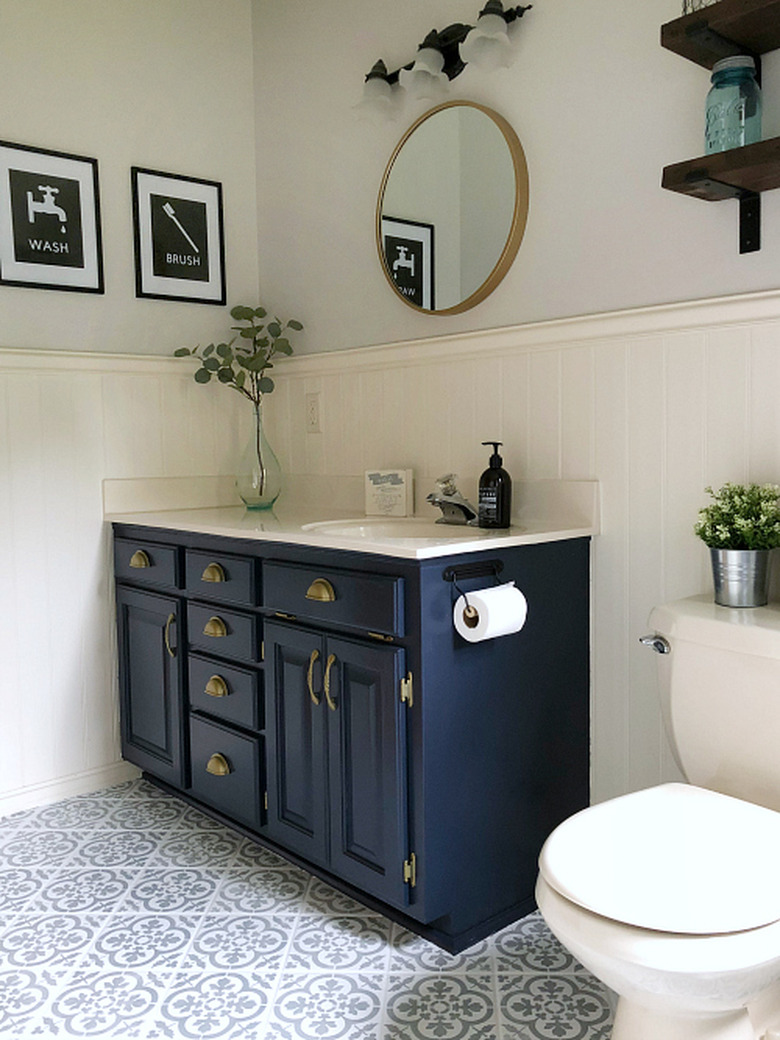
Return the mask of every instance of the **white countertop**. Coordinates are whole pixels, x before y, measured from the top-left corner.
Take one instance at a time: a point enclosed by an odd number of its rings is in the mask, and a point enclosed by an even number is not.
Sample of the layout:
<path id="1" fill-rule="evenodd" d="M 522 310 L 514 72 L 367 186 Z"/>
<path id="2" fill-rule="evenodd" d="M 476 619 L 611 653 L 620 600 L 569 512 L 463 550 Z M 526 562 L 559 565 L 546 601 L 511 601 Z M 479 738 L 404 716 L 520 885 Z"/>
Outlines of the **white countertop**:
<path id="1" fill-rule="evenodd" d="M 560 501 L 557 510 L 536 520 L 520 516 L 518 525 L 505 530 L 494 531 L 464 526 L 437 524 L 433 509 L 421 516 L 389 522 L 380 517 L 362 517 L 357 513 L 328 508 L 279 506 L 272 511 L 255 511 L 236 506 L 113 511 L 109 506 L 114 496 L 106 494 L 105 521 L 159 529 L 360 552 L 409 559 L 423 559 L 591 536 L 597 533 L 597 485 L 593 482 L 579 482 L 592 485 L 592 509 L 581 509 L 582 501 L 568 508 Z M 306 529 L 312 523 L 322 525 L 314 529 Z"/>

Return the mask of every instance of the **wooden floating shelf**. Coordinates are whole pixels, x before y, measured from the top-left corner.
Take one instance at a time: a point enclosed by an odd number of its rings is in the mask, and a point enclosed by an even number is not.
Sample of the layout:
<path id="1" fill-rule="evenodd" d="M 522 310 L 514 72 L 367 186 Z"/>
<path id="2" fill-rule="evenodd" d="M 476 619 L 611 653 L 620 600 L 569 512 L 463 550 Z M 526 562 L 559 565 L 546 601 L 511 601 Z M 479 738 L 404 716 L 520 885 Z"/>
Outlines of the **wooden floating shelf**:
<path id="1" fill-rule="evenodd" d="M 758 55 L 780 48 L 780 0 L 719 0 L 719 2 L 664 24 L 661 29 L 661 46 L 707 68 L 712 68 L 715 62 L 726 56 L 742 53 Z"/>
<path id="2" fill-rule="evenodd" d="M 728 198 L 734 198 L 745 192 L 762 192 L 780 187 L 780 136 L 724 152 L 714 153 L 667 166 L 663 169 L 662 188 L 709 201 L 718 201 Z"/>

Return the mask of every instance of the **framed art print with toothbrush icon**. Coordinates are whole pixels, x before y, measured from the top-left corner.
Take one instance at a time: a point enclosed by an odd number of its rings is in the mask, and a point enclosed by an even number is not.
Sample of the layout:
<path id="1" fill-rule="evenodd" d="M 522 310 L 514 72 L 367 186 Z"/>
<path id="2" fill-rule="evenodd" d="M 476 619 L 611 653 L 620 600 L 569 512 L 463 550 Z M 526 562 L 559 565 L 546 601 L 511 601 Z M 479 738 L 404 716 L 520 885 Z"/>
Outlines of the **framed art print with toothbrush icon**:
<path id="1" fill-rule="evenodd" d="M 227 302 L 224 260 L 224 237 L 221 183 L 134 167 L 131 171 L 137 296 L 223 305 Z"/>
<path id="2" fill-rule="evenodd" d="M 56 151 L 7 142 L 0 142 L 0 284 L 38 288 L 104 293 L 97 160 Z"/>

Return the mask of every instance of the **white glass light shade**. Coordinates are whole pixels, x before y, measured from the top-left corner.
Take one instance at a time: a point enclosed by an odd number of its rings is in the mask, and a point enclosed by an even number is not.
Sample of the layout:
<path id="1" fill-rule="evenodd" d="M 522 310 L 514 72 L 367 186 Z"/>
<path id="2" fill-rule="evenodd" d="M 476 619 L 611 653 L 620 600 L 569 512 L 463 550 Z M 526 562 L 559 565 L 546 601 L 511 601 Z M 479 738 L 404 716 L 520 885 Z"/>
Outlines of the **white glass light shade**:
<path id="1" fill-rule="evenodd" d="M 370 77 L 364 84 L 362 100 L 355 108 L 359 115 L 376 122 L 389 121 L 396 119 L 400 109 L 400 91 L 381 77 Z"/>
<path id="2" fill-rule="evenodd" d="M 406 90 L 411 98 L 416 99 L 428 98 L 434 100 L 440 99 L 447 92 L 449 80 L 442 70 L 444 65 L 444 58 L 441 52 L 433 48 L 425 47 L 418 50 L 414 66 L 410 69 L 401 69 L 399 76 L 400 86 Z"/>
<path id="3" fill-rule="evenodd" d="M 460 47 L 460 54 L 465 62 L 474 64 L 480 68 L 490 70 L 511 65 L 514 59 L 514 55 L 507 30 L 507 24 L 503 17 L 493 14 L 484 14 L 479 17 L 476 25 L 468 34 Z"/>

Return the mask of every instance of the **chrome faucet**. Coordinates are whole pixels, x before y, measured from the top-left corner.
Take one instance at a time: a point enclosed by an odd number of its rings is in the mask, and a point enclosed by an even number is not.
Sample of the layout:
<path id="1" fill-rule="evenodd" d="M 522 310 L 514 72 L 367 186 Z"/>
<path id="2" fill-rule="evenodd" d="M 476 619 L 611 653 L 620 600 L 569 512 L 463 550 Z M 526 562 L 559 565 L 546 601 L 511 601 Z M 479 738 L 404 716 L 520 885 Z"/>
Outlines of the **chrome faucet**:
<path id="1" fill-rule="evenodd" d="M 436 490 L 427 495 L 427 501 L 441 509 L 442 515 L 435 523 L 455 524 L 476 526 L 478 522 L 478 513 L 471 503 L 466 500 L 455 485 L 456 474 L 446 474 L 436 480 Z"/>

